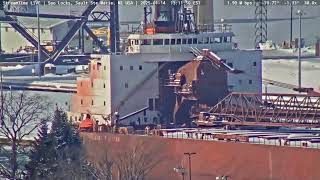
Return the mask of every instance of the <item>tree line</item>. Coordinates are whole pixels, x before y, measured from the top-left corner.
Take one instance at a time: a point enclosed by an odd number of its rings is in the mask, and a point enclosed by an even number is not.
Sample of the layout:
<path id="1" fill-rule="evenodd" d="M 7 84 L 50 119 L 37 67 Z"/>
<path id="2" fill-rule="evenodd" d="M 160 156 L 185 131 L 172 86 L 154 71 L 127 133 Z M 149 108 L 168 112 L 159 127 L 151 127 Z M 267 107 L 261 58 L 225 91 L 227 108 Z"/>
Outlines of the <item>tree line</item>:
<path id="1" fill-rule="evenodd" d="M 86 155 L 82 141 L 78 131 L 69 120 L 65 112 L 57 107 L 50 113 L 51 104 L 46 101 L 46 97 L 37 95 L 32 95 L 22 92 L 15 92 L 4 95 L 2 103 L 1 117 L 0 138 L 6 138 L 9 142 L 9 146 L 0 145 L 0 179 L 19 180 L 82 180 L 109 180 L 113 179 L 126 180 L 142 180 L 146 179 L 147 175 L 163 158 L 155 158 L 153 150 L 147 152 L 144 143 L 138 143 L 120 153 L 116 157 L 107 155 L 99 162 L 91 162 L 86 159 Z M 26 138 L 34 135 L 36 138 L 30 147 L 23 146 L 22 141 Z"/>

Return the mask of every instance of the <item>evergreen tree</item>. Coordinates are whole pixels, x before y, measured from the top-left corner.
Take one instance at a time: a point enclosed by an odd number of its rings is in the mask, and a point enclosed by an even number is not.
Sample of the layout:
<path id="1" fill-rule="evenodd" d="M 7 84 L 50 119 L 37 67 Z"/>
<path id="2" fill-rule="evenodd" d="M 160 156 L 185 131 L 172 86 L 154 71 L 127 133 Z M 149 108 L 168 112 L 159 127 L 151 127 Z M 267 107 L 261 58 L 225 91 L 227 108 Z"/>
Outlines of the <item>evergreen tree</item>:
<path id="1" fill-rule="evenodd" d="M 51 173 L 52 175 L 52 165 L 53 163 L 56 159 L 56 153 L 54 147 L 54 142 L 52 137 L 48 133 L 48 129 L 47 120 L 42 120 L 38 131 L 38 135 L 31 151 L 30 157 L 30 162 L 26 165 L 26 169 L 29 177 L 31 179 L 45 179 L 45 177 L 50 176 Z"/>

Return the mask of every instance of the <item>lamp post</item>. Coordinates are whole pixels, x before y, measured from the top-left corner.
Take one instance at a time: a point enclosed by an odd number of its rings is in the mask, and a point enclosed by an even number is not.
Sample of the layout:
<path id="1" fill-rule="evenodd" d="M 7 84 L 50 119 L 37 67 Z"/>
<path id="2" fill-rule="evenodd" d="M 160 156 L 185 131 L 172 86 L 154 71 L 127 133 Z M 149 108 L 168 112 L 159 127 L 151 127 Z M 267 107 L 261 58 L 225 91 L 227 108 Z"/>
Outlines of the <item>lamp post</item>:
<path id="1" fill-rule="evenodd" d="M 40 79 L 41 77 L 41 54 L 40 47 L 41 49 L 40 40 L 41 40 L 40 35 L 40 20 L 39 11 L 40 7 L 40 3 L 38 0 L 37 9 L 37 20 L 38 36 L 38 75 Z"/>
<path id="2" fill-rule="evenodd" d="M 299 92 L 301 92 L 301 48 L 302 42 L 301 44 L 302 30 L 302 18 L 301 18 L 304 13 L 302 10 L 298 10 L 297 13 L 297 14 L 299 17 L 299 29 L 298 50 L 299 51 L 298 54 L 298 80 Z"/>
<path id="3" fill-rule="evenodd" d="M 191 173 L 191 156 L 197 154 L 193 152 L 187 152 L 183 154 L 186 155 L 187 155 L 189 159 L 189 180 L 191 180 L 191 176 L 192 178 Z"/>

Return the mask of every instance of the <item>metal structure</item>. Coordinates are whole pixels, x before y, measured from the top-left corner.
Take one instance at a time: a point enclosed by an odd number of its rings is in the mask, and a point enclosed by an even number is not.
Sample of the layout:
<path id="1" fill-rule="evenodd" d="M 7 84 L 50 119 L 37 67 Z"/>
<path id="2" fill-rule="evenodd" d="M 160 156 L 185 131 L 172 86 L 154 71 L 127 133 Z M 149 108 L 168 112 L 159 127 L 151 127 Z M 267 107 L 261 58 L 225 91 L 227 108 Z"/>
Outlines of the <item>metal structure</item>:
<path id="1" fill-rule="evenodd" d="M 297 126 L 316 127 L 320 126 L 320 96 L 312 96 L 296 94 L 263 94 L 241 93 L 231 93 L 216 105 L 201 116 L 201 121 L 210 119 L 213 123 L 218 123 L 238 125 L 251 125 L 274 126 Z"/>
<path id="2" fill-rule="evenodd" d="M 57 44 L 56 48 L 52 52 L 48 52 L 41 44 L 40 50 L 42 66 L 46 63 L 51 63 L 55 62 L 60 55 L 63 50 L 70 42 L 74 37 L 79 30 L 80 34 L 83 39 L 83 30 L 85 30 L 93 40 L 101 49 L 101 53 L 107 53 L 107 48 L 91 30 L 86 24 L 88 22 L 114 22 L 110 23 L 111 33 L 111 52 L 115 52 L 119 50 L 119 28 L 118 5 L 118 0 L 113 0 L 110 4 L 110 8 L 111 12 L 92 12 L 98 4 L 99 4 L 100 0 L 94 0 L 95 3 L 91 3 L 80 16 L 63 15 L 41 14 L 28 13 L 12 12 L 5 12 L 5 16 L 0 19 L 2 21 L 8 22 L 11 26 L 33 45 L 34 47 L 38 47 L 38 37 L 31 32 L 18 20 L 13 16 L 35 17 L 39 16 L 41 18 L 50 18 L 69 19 L 75 21 L 74 25 L 70 28 L 61 42 Z M 84 42 L 79 40 L 79 44 L 83 46 Z M 89 16 L 93 19 L 90 21 L 88 20 Z"/>
<path id="3" fill-rule="evenodd" d="M 255 42 L 254 46 L 257 47 L 258 44 L 266 42 L 268 38 L 267 37 L 267 5 L 265 1 L 263 0 L 255 0 L 255 17 L 256 21 L 255 28 Z"/>

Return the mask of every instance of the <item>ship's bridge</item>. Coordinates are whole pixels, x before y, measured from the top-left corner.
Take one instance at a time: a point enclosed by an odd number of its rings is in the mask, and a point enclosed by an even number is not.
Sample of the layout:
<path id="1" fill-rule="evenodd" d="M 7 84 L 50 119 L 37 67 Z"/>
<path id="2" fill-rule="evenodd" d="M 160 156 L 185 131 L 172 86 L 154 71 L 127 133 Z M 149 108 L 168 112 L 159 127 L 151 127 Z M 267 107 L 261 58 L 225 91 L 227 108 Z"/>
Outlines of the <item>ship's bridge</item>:
<path id="1" fill-rule="evenodd" d="M 133 34 L 129 35 L 128 40 L 129 45 L 128 46 L 128 53 L 173 53 L 190 52 L 190 47 L 201 49 L 209 49 L 214 51 L 225 50 L 229 50 L 235 48 L 236 44 L 231 40 L 234 36 L 234 32 L 203 32 L 199 33 L 189 34 L 177 33 L 173 33 L 169 34 L 165 33 L 151 34 Z"/>

